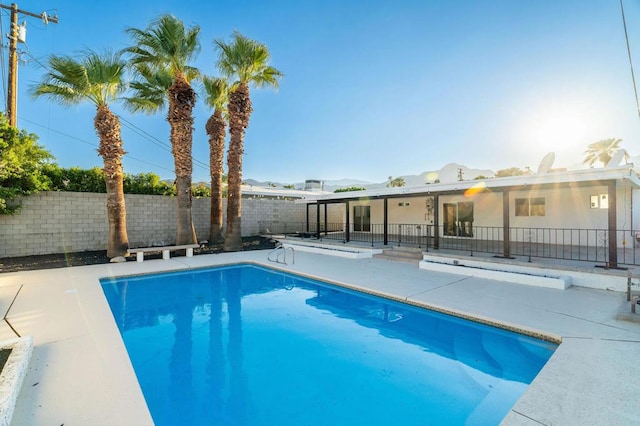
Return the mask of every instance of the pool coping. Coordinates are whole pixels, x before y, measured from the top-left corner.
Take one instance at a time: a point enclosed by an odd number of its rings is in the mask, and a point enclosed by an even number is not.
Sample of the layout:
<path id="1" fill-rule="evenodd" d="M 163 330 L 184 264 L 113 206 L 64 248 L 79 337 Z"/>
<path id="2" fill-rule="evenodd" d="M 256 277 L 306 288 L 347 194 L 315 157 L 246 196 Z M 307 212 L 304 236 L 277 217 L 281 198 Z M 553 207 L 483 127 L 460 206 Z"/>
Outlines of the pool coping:
<path id="1" fill-rule="evenodd" d="M 407 297 L 401 297 L 390 293 L 372 290 L 365 287 L 355 285 L 339 281 L 325 279 L 314 275 L 292 272 L 276 265 L 266 265 L 262 263 L 254 262 L 245 262 L 248 264 L 253 264 L 267 267 L 303 277 L 312 279 L 379 297 L 425 309 L 487 325 L 529 336 L 553 343 L 558 344 L 562 344 L 562 337 L 553 333 L 543 331 L 513 323 L 498 321 L 482 315 L 477 315 L 443 306 L 412 300 Z"/>

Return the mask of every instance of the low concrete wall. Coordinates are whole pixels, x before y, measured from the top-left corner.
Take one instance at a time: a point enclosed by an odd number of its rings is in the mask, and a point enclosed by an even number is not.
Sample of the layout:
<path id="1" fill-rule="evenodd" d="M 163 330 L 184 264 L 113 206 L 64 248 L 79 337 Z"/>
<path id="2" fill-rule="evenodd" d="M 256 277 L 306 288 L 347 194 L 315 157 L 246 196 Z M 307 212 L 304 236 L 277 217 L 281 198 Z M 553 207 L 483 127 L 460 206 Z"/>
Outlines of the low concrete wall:
<path id="1" fill-rule="evenodd" d="M 106 194 L 62 192 L 44 192 L 19 198 L 22 208 L 16 215 L 0 215 L 0 258 L 80 251 L 106 250 L 108 227 L 106 211 Z M 125 195 L 127 214 L 127 231 L 130 244 L 138 246 L 161 242 L 175 243 L 177 205 L 175 197 L 144 195 Z M 242 236 L 259 235 L 259 221 L 306 222 L 306 206 L 292 201 L 257 198 L 242 199 Z M 210 198 L 194 198 L 193 203 L 193 218 L 198 241 L 209 239 Z M 223 210 L 226 214 L 226 198 Z"/>
<path id="2" fill-rule="evenodd" d="M 442 272 L 509 282 L 540 287 L 554 288 L 564 290 L 571 286 L 572 282 L 571 276 L 564 274 L 552 273 L 531 267 L 519 265 L 510 265 L 488 261 L 482 261 L 466 259 L 447 258 L 440 256 L 424 255 L 419 265 L 420 269 Z"/>
<path id="3" fill-rule="evenodd" d="M 494 258 L 488 259 L 472 258 L 447 254 L 423 253 L 423 259 L 418 266 L 422 269 L 485 278 L 521 284 L 552 288 L 564 290 L 571 286 L 583 287 L 620 292 L 627 291 L 627 280 L 626 273 L 618 273 L 614 271 L 607 273 L 603 269 L 596 273 L 584 271 L 571 267 L 561 268 L 563 267 L 552 268 L 547 265 L 524 264 L 516 261 L 500 261 Z"/>

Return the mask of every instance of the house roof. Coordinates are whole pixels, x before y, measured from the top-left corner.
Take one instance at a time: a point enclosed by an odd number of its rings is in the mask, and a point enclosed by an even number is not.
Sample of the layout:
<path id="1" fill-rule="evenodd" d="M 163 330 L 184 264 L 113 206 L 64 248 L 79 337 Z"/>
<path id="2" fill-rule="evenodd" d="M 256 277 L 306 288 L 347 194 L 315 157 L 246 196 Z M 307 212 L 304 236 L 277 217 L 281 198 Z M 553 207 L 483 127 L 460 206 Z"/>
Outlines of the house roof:
<path id="1" fill-rule="evenodd" d="M 252 185 L 241 185 L 242 196 L 247 197 L 285 199 L 298 199 L 317 195 L 328 194 L 325 192 L 319 191 L 299 190 L 283 188 L 267 187 Z"/>
<path id="2" fill-rule="evenodd" d="M 640 181 L 631 164 L 619 167 L 613 168 L 596 168 L 565 171 L 554 171 L 542 174 L 535 174 L 478 180 L 456 181 L 458 182 L 425 184 L 420 186 L 385 188 L 339 193 L 312 194 L 308 193 L 302 199 L 296 200 L 296 203 L 314 204 L 318 202 L 339 202 L 364 198 L 375 199 L 426 195 L 463 193 L 469 190 L 480 192 L 491 190 L 520 190 L 538 188 L 570 187 L 581 186 L 605 186 L 607 182 L 627 180 L 633 188 L 640 188 Z"/>

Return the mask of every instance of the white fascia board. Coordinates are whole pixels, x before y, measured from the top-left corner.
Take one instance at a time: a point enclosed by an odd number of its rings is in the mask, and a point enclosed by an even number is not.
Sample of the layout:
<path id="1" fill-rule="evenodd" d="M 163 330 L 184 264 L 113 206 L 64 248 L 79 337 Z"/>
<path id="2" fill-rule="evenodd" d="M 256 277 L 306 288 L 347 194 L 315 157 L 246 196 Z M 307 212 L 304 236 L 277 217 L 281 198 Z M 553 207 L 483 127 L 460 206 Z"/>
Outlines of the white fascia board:
<path id="1" fill-rule="evenodd" d="M 463 181 L 439 184 L 430 184 L 422 186 L 387 188 L 348 192 L 321 194 L 323 195 L 309 194 L 303 199 L 296 200 L 296 203 L 308 204 L 323 201 L 386 196 L 395 195 L 408 195 L 436 193 L 452 191 L 461 191 L 473 188 L 481 188 L 486 189 L 517 186 L 528 186 L 545 184 L 574 183 L 593 181 L 622 180 L 627 179 L 636 187 L 640 187 L 640 180 L 634 171 L 629 165 L 615 168 L 584 169 L 569 171 L 507 177 L 503 178 L 494 178 L 483 180 Z"/>

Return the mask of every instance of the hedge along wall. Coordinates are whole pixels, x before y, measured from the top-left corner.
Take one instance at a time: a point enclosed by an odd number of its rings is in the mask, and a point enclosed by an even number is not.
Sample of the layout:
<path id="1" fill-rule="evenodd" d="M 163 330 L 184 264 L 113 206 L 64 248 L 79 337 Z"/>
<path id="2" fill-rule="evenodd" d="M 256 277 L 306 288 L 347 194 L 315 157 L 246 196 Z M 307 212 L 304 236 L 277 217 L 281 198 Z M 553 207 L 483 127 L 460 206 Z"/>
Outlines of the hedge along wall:
<path id="1" fill-rule="evenodd" d="M 108 227 L 106 212 L 106 194 L 65 192 L 43 192 L 38 194 L 19 198 L 23 208 L 14 215 L 0 215 L 0 258 L 57 253 L 102 250 L 106 250 Z M 130 194 L 125 196 L 127 212 L 127 229 L 130 246 L 145 246 L 158 243 L 169 244 L 175 242 L 177 206 L 176 197 Z M 306 206 L 292 201 L 255 198 L 242 200 L 242 236 L 257 235 L 261 232 L 260 222 L 273 221 L 306 223 Z M 209 239 L 210 198 L 195 198 L 193 202 L 193 217 L 198 241 Z M 329 220 L 335 222 L 342 221 L 342 207 L 330 209 Z M 310 219 L 315 220 L 315 212 Z M 226 211 L 226 200 L 223 201 Z"/>

